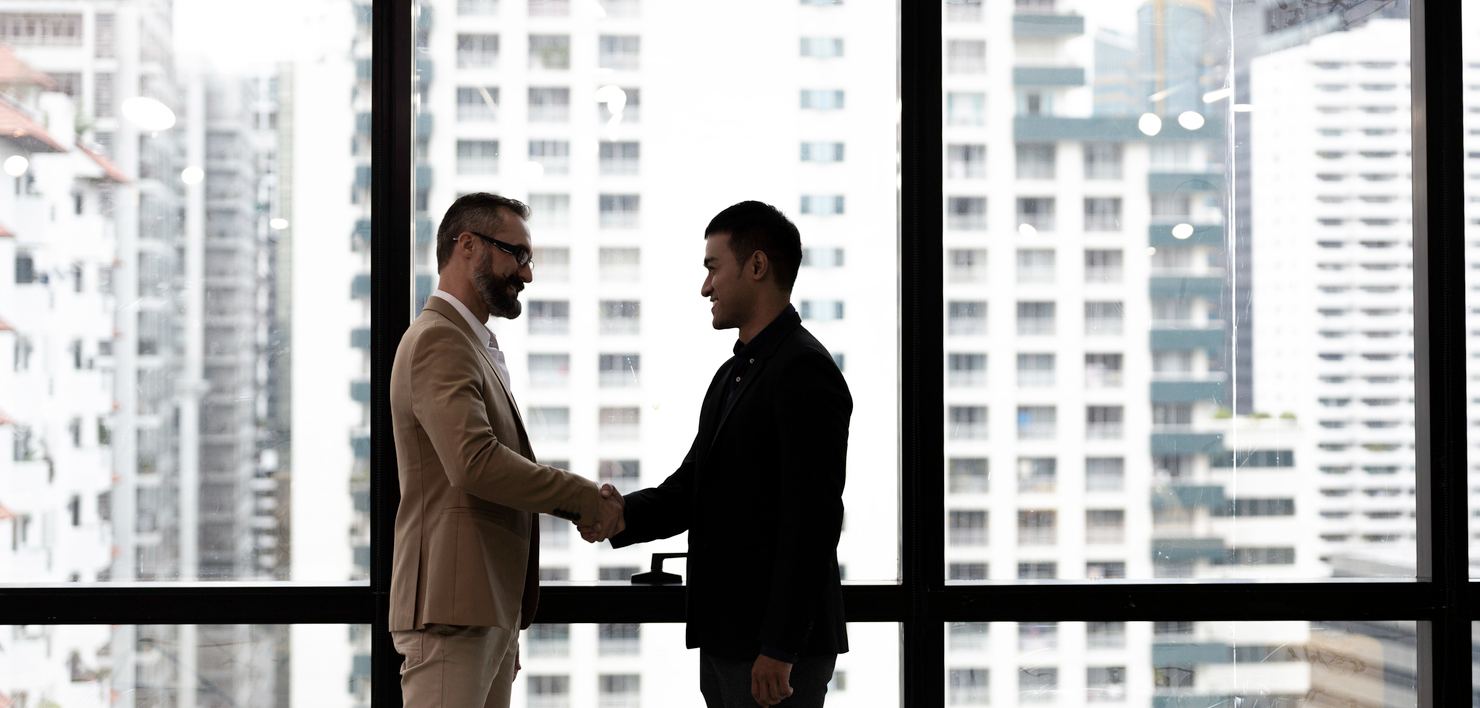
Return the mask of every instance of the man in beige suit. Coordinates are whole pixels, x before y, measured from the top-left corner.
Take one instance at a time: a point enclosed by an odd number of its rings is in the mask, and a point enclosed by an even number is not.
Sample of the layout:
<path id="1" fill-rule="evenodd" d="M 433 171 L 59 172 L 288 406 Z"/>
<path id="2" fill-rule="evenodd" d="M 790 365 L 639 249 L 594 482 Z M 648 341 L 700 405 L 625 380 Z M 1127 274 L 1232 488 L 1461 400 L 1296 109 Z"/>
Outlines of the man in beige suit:
<path id="1" fill-rule="evenodd" d="M 533 279 L 527 206 L 517 201 L 483 192 L 460 197 L 446 212 L 437 235 L 439 286 L 399 344 L 392 371 L 390 396 L 401 496 L 395 526 L 389 626 L 397 649 L 405 658 L 401 672 L 406 706 L 507 707 L 518 666 L 518 632 L 532 621 L 538 597 L 538 513 L 547 513 L 584 525 L 595 523 L 607 537 L 623 529 L 619 503 L 602 499 L 594 482 L 536 461 L 509 386 L 507 368 L 492 332 L 484 324 L 490 315 L 513 319 L 522 311 L 517 294 Z"/>

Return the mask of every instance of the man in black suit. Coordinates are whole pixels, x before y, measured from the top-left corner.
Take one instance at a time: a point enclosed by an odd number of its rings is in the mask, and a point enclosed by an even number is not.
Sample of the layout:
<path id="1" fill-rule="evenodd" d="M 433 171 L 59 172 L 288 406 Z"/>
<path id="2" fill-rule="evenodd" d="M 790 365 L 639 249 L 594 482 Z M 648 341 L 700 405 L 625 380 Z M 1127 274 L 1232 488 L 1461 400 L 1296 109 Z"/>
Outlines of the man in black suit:
<path id="1" fill-rule="evenodd" d="M 700 294 L 711 300 L 714 329 L 740 329 L 733 356 L 715 373 L 700 412 L 697 436 L 679 468 L 660 485 L 625 495 L 625 530 L 610 539 L 615 548 L 689 532 L 686 645 L 700 649 L 701 691 L 709 708 L 768 706 L 821 707 L 839 653 L 848 651 L 836 550 L 842 526 L 847 440 L 852 401 L 846 382 L 828 350 L 804 328 L 789 299 L 803 255 L 796 226 L 771 205 L 748 200 L 721 211 L 705 229 L 705 280 Z M 602 540 L 597 529 L 582 528 L 586 541 Z"/>

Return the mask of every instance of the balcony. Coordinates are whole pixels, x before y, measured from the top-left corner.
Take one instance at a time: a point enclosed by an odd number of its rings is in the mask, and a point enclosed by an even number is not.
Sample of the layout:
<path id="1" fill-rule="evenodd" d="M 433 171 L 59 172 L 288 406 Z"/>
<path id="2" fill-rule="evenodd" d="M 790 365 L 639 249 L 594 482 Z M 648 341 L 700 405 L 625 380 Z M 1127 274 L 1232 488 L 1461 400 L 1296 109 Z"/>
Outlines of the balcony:
<path id="1" fill-rule="evenodd" d="M 1148 229 L 1148 239 L 1149 245 L 1157 248 L 1170 247 L 1205 246 L 1222 248 L 1225 244 L 1225 230 L 1223 224 L 1203 223 L 1191 223 L 1194 232 L 1187 238 L 1183 239 L 1176 238 L 1173 234 L 1174 223 L 1152 223 Z"/>
<path id="2" fill-rule="evenodd" d="M 1197 298 L 1213 301 L 1217 301 L 1223 295 L 1224 279 L 1218 276 L 1183 276 L 1179 277 L 1153 276 L 1150 280 L 1150 295 L 1154 298 Z"/>
<path id="3" fill-rule="evenodd" d="M 1013 68 L 1013 82 L 1015 86 L 1052 87 L 1076 87 L 1086 85 L 1085 71 L 1082 67 L 1062 66 L 1019 66 Z"/>
<path id="4" fill-rule="evenodd" d="M 1151 386 L 1151 402 L 1156 403 L 1183 403 L 1206 402 L 1222 403 L 1228 398 L 1225 382 L 1216 380 L 1204 381 L 1193 381 L 1152 381 Z"/>
<path id="5" fill-rule="evenodd" d="M 1201 349 L 1216 353 L 1224 346 L 1225 333 L 1221 327 L 1204 327 L 1179 329 L 1159 328 L 1150 331 L 1150 346 L 1153 351 L 1181 351 Z"/>
<path id="6" fill-rule="evenodd" d="M 1159 142 L 1189 140 L 1205 141 L 1223 135 L 1223 122 L 1210 117 L 1199 130 L 1187 130 L 1173 120 L 1165 120 L 1160 132 L 1155 137 L 1147 136 L 1139 130 L 1137 117 L 1107 116 L 1085 117 L 1073 117 L 1046 115 L 1019 115 L 1014 117 L 1014 138 L 1020 142 L 1086 141 L 1155 141 Z"/>
<path id="7" fill-rule="evenodd" d="M 1050 12 L 1025 12 L 1020 9 L 1013 16 L 1013 37 L 1018 38 L 1070 38 L 1082 35 L 1085 30 L 1084 17 L 1076 14 L 1061 14 Z"/>
<path id="8" fill-rule="evenodd" d="M 1182 455 L 1215 454 L 1222 451 L 1223 433 L 1191 432 L 1153 432 L 1151 436 L 1151 454 L 1156 455 Z"/>
<path id="9" fill-rule="evenodd" d="M 1189 171 L 1160 168 L 1153 166 L 1148 174 L 1148 189 L 1150 193 L 1160 194 L 1196 192 L 1222 192 L 1225 187 L 1225 175 L 1221 172 L 1199 171 Z"/>

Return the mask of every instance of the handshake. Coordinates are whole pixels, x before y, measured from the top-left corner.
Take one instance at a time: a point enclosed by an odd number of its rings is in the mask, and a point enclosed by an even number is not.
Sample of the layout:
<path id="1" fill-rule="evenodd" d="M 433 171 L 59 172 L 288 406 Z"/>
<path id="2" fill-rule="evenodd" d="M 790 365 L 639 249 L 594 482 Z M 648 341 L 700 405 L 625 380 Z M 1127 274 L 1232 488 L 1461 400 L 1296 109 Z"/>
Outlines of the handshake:
<path id="1" fill-rule="evenodd" d="M 582 538 L 589 543 L 598 543 L 622 532 L 625 528 L 625 500 L 612 484 L 603 484 L 599 493 L 601 498 L 597 518 L 593 524 L 577 526 Z"/>

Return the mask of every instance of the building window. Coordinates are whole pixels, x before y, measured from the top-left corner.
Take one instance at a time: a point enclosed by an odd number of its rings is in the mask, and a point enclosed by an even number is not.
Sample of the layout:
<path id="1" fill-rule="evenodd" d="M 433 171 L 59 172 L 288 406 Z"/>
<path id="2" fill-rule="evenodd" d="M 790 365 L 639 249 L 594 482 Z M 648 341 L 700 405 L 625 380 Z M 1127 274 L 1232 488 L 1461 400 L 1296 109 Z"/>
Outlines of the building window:
<path id="1" fill-rule="evenodd" d="M 598 199 L 599 205 L 599 225 L 603 228 L 635 228 L 639 225 L 640 211 L 640 195 L 634 194 L 601 194 Z"/>
<path id="2" fill-rule="evenodd" d="M 601 407 L 598 412 L 598 438 L 603 441 L 633 441 L 638 439 L 640 427 L 640 408 L 633 406 L 621 406 L 617 407 Z"/>
<path id="3" fill-rule="evenodd" d="M 845 146 L 843 142 L 814 141 L 812 142 L 802 142 L 800 146 L 800 159 L 804 162 L 827 164 L 844 162 Z"/>
<path id="4" fill-rule="evenodd" d="M 949 694 L 948 698 L 950 706 L 971 706 L 986 705 L 990 699 L 989 668 L 956 668 L 949 668 Z"/>
<path id="5" fill-rule="evenodd" d="M 985 249 L 950 249 L 948 253 L 949 269 L 948 278 L 951 283 L 979 283 L 985 281 L 987 253 Z"/>
<path id="6" fill-rule="evenodd" d="M 530 17 L 565 17 L 570 15 L 570 0 L 529 0 L 528 11 Z"/>
<path id="7" fill-rule="evenodd" d="M 1122 145 L 1118 143 L 1085 143 L 1083 147 L 1084 165 L 1084 174 L 1086 180 L 1118 180 L 1122 178 Z"/>
<path id="8" fill-rule="evenodd" d="M 990 624 L 985 622 L 953 622 L 948 625 L 949 646 L 953 650 L 978 650 L 987 648 Z"/>
<path id="9" fill-rule="evenodd" d="M 534 262 L 539 264 L 541 278 L 548 281 L 559 282 L 569 282 L 570 252 L 569 247 L 535 247 L 534 252 Z"/>
<path id="10" fill-rule="evenodd" d="M 529 334 L 563 335 L 568 333 L 570 318 L 569 301 L 531 300 L 529 304 Z"/>
<path id="11" fill-rule="evenodd" d="M 1056 702 L 1058 693 L 1058 669 L 1051 667 L 1024 667 L 1019 670 L 1019 688 L 1018 701 L 1025 703 L 1033 703 Z"/>
<path id="12" fill-rule="evenodd" d="M 1048 249 L 1018 249 L 1017 254 L 1017 281 L 1022 284 L 1041 283 L 1051 283 L 1055 280 L 1056 260 L 1055 251 Z"/>
<path id="13" fill-rule="evenodd" d="M 1056 172 L 1056 145 L 1052 143 L 1018 143 L 1016 147 L 1016 176 L 1020 179 L 1054 179 Z"/>
<path id="14" fill-rule="evenodd" d="M 803 248 L 801 266 L 817 268 L 842 268 L 845 260 L 845 252 L 844 248 L 831 247 L 829 248 Z"/>
<path id="15" fill-rule="evenodd" d="M 1084 227 L 1086 231 L 1103 232 L 1120 231 L 1121 225 L 1122 199 L 1117 197 L 1109 198 L 1091 197 L 1084 200 Z"/>
<path id="16" fill-rule="evenodd" d="M 496 34 L 459 34 L 457 38 L 456 61 L 458 68 L 491 68 L 497 65 L 500 47 L 500 37 Z"/>
<path id="17" fill-rule="evenodd" d="M 947 146 L 947 173 L 949 178 L 956 179 L 978 179 L 986 177 L 986 146 L 981 144 L 952 144 Z"/>
<path id="18" fill-rule="evenodd" d="M 480 86 L 472 87 L 464 86 L 457 88 L 457 117 L 460 122 L 485 122 L 497 120 L 499 94 L 499 88 L 495 86 Z"/>
<path id="19" fill-rule="evenodd" d="M 640 37 L 631 35 L 603 35 L 599 37 L 598 52 L 598 67 L 602 69 L 623 70 L 635 70 L 639 68 L 640 62 Z"/>
<path id="20" fill-rule="evenodd" d="M 801 195 L 800 212 L 805 215 L 811 215 L 834 216 L 843 214 L 845 209 L 844 195 Z"/>
<path id="21" fill-rule="evenodd" d="M 1118 492 L 1124 489 L 1124 463 L 1123 458 L 1115 457 L 1090 457 L 1085 460 L 1086 492 Z"/>
<path id="22" fill-rule="evenodd" d="M 570 635 L 570 624 L 549 624 L 534 624 L 527 630 L 525 646 L 532 657 L 564 656 L 569 653 Z M 568 529 L 571 524 L 555 517 L 541 515 L 542 528 L 541 535 L 542 543 L 546 537 L 544 522 L 547 518 L 552 521 L 551 528 L 563 527 Z"/>
<path id="23" fill-rule="evenodd" d="M 845 309 L 843 300 L 803 300 L 800 304 L 800 315 L 803 320 L 816 321 L 838 321 L 844 318 Z"/>
<path id="24" fill-rule="evenodd" d="M 981 353 L 950 353 L 948 357 L 948 380 L 949 386 L 957 388 L 966 387 L 977 387 L 986 385 L 987 354 Z"/>
<path id="25" fill-rule="evenodd" d="M 570 432 L 570 409 L 566 407 L 548 407 L 531 407 L 529 411 L 530 431 L 531 437 L 539 441 L 554 442 L 564 442 L 569 440 Z"/>
<path id="26" fill-rule="evenodd" d="M 1057 474 L 1057 459 L 1052 457 L 1022 457 L 1017 460 L 1018 493 L 1052 493 L 1056 490 Z"/>
<path id="27" fill-rule="evenodd" d="M 599 325 L 601 334 L 610 335 L 636 335 L 640 329 L 641 302 L 633 300 L 602 300 L 599 304 Z"/>
<path id="28" fill-rule="evenodd" d="M 978 582 L 988 580 L 988 564 L 980 562 L 953 562 L 948 565 L 948 580 L 962 582 Z"/>
<path id="29" fill-rule="evenodd" d="M 984 40 L 961 39 L 947 40 L 947 54 L 946 69 L 948 74 L 981 74 L 986 72 L 986 44 Z"/>
<path id="30" fill-rule="evenodd" d="M 29 12 L 0 14 L 0 43 L 23 46 L 82 46 L 82 18 L 81 14 L 65 13 L 49 13 Z"/>
<path id="31" fill-rule="evenodd" d="M 21 251 L 15 255 L 15 283 L 18 285 L 28 284 L 36 282 L 37 276 L 34 258 L 29 252 Z"/>
<path id="32" fill-rule="evenodd" d="M 598 358 L 599 369 L 598 374 L 599 387 L 607 388 L 630 387 L 638 386 L 640 381 L 641 359 L 639 354 L 600 354 Z"/>
<path id="33" fill-rule="evenodd" d="M 983 0 L 947 0 L 946 4 L 947 20 L 952 23 L 965 22 L 979 22 L 982 18 L 982 6 Z"/>
<path id="34" fill-rule="evenodd" d="M 985 334 L 987 329 L 987 303 L 983 301 L 950 301 L 948 305 L 948 334 L 955 335 L 978 335 Z"/>
<path id="35" fill-rule="evenodd" d="M 620 122 L 635 123 L 640 119 L 641 94 L 639 89 L 628 87 L 609 87 L 598 90 L 596 95 L 598 120 L 606 125 Z"/>
<path id="36" fill-rule="evenodd" d="M 115 116 L 114 95 L 114 73 L 97 72 L 94 77 L 94 110 L 97 118 L 109 118 Z"/>
<path id="37" fill-rule="evenodd" d="M 1017 199 L 1017 221 L 1020 226 L 1025 225 L 1039 232 L 1050 232 L 1055 230 L 1055 199 L 1050 197 L 1026 197 Z"/>
<path id="38" fill-rule="evenodd" d="M 947 198 L 947 228 L 951 230 L 968 231 L 986 230 L 986 216 L 987 202 L 986 197 L 951 196 Z"/>
<path id="39" fill-rule="evenodd" d="M 539 70 L 568 70 L 570 66 L 570 37 L 566 35 L 546 35 L 530 34 L 528 47 L 529 68 Z"/>
<path id="40" fill-rule="evenodd" d="M 1086 433 L 1088 438 L 1105 440 L 1112 439 L 1120 439 L 1122 435 L 1124 412 L 1123 406 L 1088 406 L 1086 414 L 1087 428 Z"/>
<path id="41" fill-rule="evenodd" d="M 640 461 L 633 459 L 603 459 L 598 462 L 598 481 L 604 484 L 609 483 L 620 489 L 629 489 L 637 486 L 640 482 Z"/>
<path id="42" fill-rule="evenodd" d="M 540 675 L 532 675 L 527 677 L 528 705 L 543 708 L 565 708 L 569 706 L 570 686 L 570 676 Z"/>
<path id="43" fill-rule="evenodd" d="M 1017 357 L 1017 385 L 1022 388 L 1036 388 L 1051 387 L 1055 385 L 1055 353 L 1019 353 Z"/>
<path id="44" fill-rule="evenodd" d="M 634 175 L 639 172 L 640 158 L 640 144 L 635 141 L 601 141 L 599 145 L 599 167 L 602 175 Z"/>
<path id="45" fill-rule="evenodd" d="M 529 104 L 528 117 L 531 122 L 565 122 L 569 121 L 570 95 L 570 89 L 561 87 L 531 87 L 528 91 L 528 100 Z"/>
<path id="46" fill-rule="evenodd" d="M 1056 525 L 1057 513 L 1053 510 L 1037 510 L 1031 509 L 1018 511 L 1018 539 L 1019 545 L 1052 545 L 1056 543 Z"/>
<path id="47" fill-rule="evenodd" d="M 528 358 L 530 385 L 536 388 L 555 388 L 568 386 L 570 369 L 568 354 L 537 354 L 531 353 Z"/>
<path id="48" fill-rule="evenodd" d="M 1113 579 L 1125 579 L 1125 563 L 1120 561 L 1097 561 L 1086 563 L 1086 579 L 1090 580 Z"/>
<path id="49" fill-rule="evenodd" d="M 1019 562 L 1017 566 L 1018 580 L 1051 580 L 1057 577 L 1056 562 Z M 1020 625 L 1020 632 L 1024 626 Z M 1056 628 L 1053 636 L 1056 637 Z"/>
<path id="50" fill-rule="evenodd" d="M 1121 509 L 1091 509 L 1086 511 L 1086 544 L 1117 544 L 1124 542 L 1125 511 Z"/>
<path id="51" fill-rule="evenodd" d="M 952 546 L 987 546 L 988 540 L 987 511 L 973 510 L 966 511 L 952 510 L 949 514 L 949 541 Z"/>
<path id="52" fill-rule="evenodd" d="M 615 247 L 601 247 L 598 253 L 598 271 L 599 279 L 604 282 L 635 282 L 640 279 L 641 267 L 641 250 L 637 248 Z"/>
<path id="53" fill-rule="evenodd" d="M 570 226 L 570 194 L 530 193 L 529 200 L 532 224 L 546 228 L 565 228 Z M 551 173 L 551 163 L 558 163 L 562 160 L 568 166 L 568 143 L 558 140 L 558 144 L 564 146 L 565 156 L 553 155 L 555 141 L 542 141 L 545 145 L 539 149 L 540 155 L 538 159 L 545 168 L 547 175 Z M 534 142 L 529 147 L 531 160 L 536 160 Z M 542 268 L 546 262 L 540 260 Z"/>
<path id="54" fill-rule="evenodd" d="M 1085 283 L 1104 284 L 1111 284 L 1120 283 L 1123 278 L 1123 251 L 1117 250 L 1087 249 L 1084 254 L 1085 272 Z"/>
<path id="55" fill-rule="evenodd" d="M 989 461 L 985 458 L 962 458 L 952 457 L 948 463 L 949 489 L 951 493 L 972 494 L 983 494 L 988 492 L 989 484 Z"/>
<path id="56" fill-rule="evenodd" d="M 1123 374 L 1123 355 L 1118 353 L 1086 353 L 1085 358 L 1085 380 L 1086 388 L 1117 388 L 1121 386 Z"/>
<path id="57" fill-rule="evenodd" d="M 598 653 L 602 656 L 634 656 L 640 654 L 641 625 L 634 623 L 605 623 L 598 625 Z"/>
<path id="58" fill-rule="evenodd" d="M 1126 675 L 1125 667 L 1118 666 L 1110 667 L 1098 667 L 1092 666 L 1087 668 L 1086 689 L 1086 701 L 1090 703 L 1111 702 L 1118 703 L 1126 700 Z"/>
<path id="59" fill-rule="evenodd" d="M 1123 334 L 1123 304 L 1117 301 L 1109 302 L 1085 302 L 1085 335 L 1113 336 Z"/>
<path id="60" fill-rule="evenodd" d="M 804 110 L 812 110 L 825 111 L 842 110 L 845 106 L 845 94 L 843 90 L 837 89 L 801 89 L 800 94 L 800 107 Z"/>
<path id="61" fill-rule="evenodd" d="M 959 92 L 953 91 L 947 93 L 946 121 L 949 126 L 981 126 L 985 124 L 985 94 L 980 92 Z"/>
<path id="62" fill-rule="evenodd" d="M 491 175 L 498 174 L 499 142 L 495 140 L 458 140 L 456 145 L 457 155 L 456 172 L 460 175 Z"/>
<path id="63" fill-rule="evenodd" d="M 1017 302 L 1017 333 L 1021 336 L 1051 336 L 1056 332 L 1055 315 L 1056 305 L 1052 302 L 1030 302 Z"/>
<path id="64" fill-rule="evenodd" d="M 988 409 L 984 406 L 950 406 L 948 410 L 949 417 L 948 426 L 949 438 L 953 440 L 986 440 L 988 432 Z"/>
<path id="65" fill-rule="evenodd" d="M 457 0 L 456 10 L 458 15 L 468 16 L 489 15 L 497 14 L 499 0 Z"/>
<path id="66" fill-rule="evenodd" d="M 800 37 L 800 55 L 805 58 L 826 59 L 841 58 L 844 53 L 844 39 L 840 37 Z"/>

